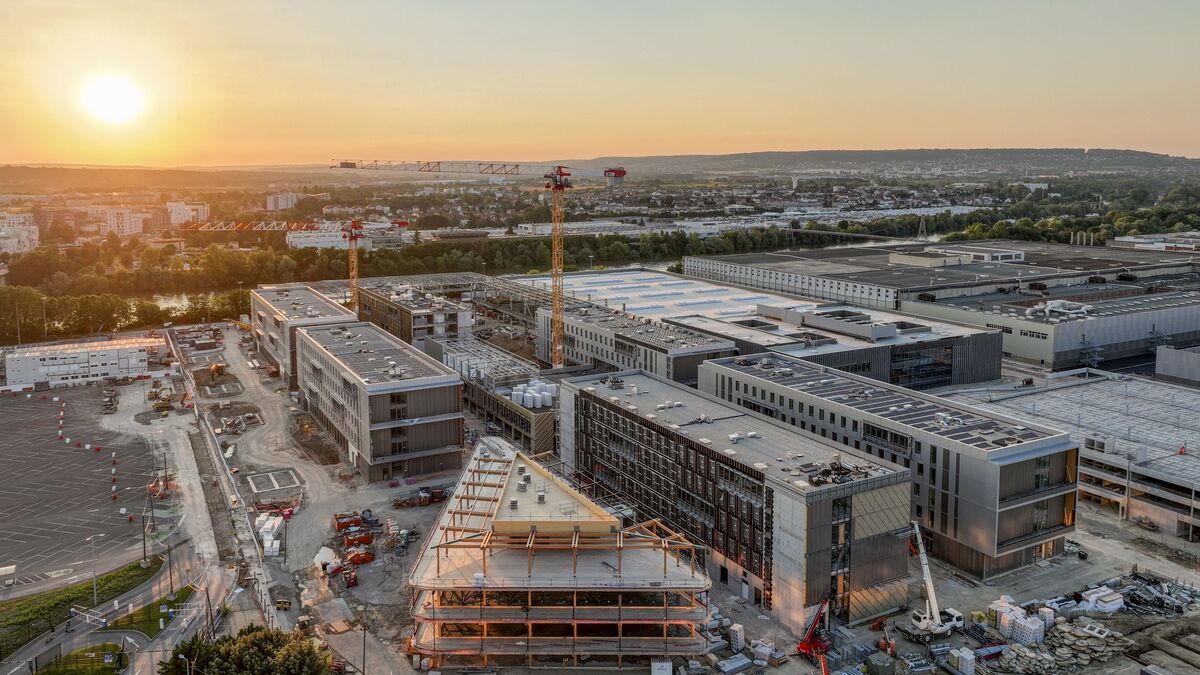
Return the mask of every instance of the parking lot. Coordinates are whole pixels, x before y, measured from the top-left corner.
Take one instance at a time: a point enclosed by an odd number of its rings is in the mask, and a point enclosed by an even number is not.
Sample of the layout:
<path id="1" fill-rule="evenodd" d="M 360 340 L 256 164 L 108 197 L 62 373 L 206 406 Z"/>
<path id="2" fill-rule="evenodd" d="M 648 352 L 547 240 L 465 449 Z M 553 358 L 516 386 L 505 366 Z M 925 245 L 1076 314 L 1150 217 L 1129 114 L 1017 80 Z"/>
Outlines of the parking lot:
<path id="1" fill-rule="evenodd" d="M 92 548 L 86 537 L 98 534 L 95 545 L 99 573 L 117 567 L 141 556 L 141 514 L 146 502 L 146 486 L 153 476 L 152 453 L 142 439 L 103 430 L 99 427 L 101 387 L 80 387 L 37 394 L 0 397 L 0 427 L 4 434 L 4 452 L 0 454 L 0 584 L 13 583 L 3 594 L 22 594 L 88 578 L 92 571 Z M 60 409 L 63 413 L 63 440 L 58 439 Z M 119 510 L 123 508 L 135 515 L 132 523 Z M 117 452 L 117 464 L 113 464 L 112 452 Z"/>

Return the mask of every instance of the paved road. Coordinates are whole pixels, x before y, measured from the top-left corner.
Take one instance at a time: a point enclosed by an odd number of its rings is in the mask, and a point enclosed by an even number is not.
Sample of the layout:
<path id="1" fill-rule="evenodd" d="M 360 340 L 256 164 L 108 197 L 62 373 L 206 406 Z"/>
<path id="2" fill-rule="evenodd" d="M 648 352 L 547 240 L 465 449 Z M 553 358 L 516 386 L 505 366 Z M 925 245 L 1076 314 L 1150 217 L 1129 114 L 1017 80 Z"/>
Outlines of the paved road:
<path id="1" fill-rule="evenodd" d="M 131 605 L 136 609 L 167 595 L 173 577 L 176 587 L 182 586 L 189 574 L 198 573 L 203 567 L 188 544 L 175 544 L 171 557 L 171 568 L 164 564 L 158 574 L 149 582 L 118 597 L 115 601 L 122 610 L 116 611 L 112 602 L 97 608 L 110 620 L 122 613 L 127 613 Z M 61 647 L 64 654 L 77 649 L 108 640 L 105 634 L 97 635 L 97 627 L 77 619 L 73 619 L 56 626 L 53 633 L 44 633 L 10 656 L 0 670 L 0 675 L 6 675 L 28 672 L 25 662 L 30 661 L 44 652 Z M 72 630 L 67 632 L 69 626 Z"/>

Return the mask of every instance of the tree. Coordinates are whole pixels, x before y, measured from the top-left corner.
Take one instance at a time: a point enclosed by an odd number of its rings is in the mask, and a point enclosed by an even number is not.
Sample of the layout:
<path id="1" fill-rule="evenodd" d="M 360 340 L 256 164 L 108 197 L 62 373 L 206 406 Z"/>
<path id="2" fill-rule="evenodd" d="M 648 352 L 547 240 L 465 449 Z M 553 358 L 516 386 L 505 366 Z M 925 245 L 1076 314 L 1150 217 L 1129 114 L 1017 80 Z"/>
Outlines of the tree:
<path id="1" fill-rule="evenodd" d="M 412 227 L 417 230 L 429 230 L 450 227 L 450 221 L 446 216 L 439 214 L 427 214 L 417 218 Z"/>
<path id="2" fill-rule="evenodd" d="M 234 637 L 224 636 L 209 645 L 197 637 L 177 645 L 168 659 L 159 663 L 158 675 L 187 675 L 189 662 L 191 672 L 201 672 L 207 675 L 323 675 L 329 671 L 330 663 L 328 656 L 318 651 L 309 638 L 299 633 L 287 632 L 255 625 L 244 628 Z"/>

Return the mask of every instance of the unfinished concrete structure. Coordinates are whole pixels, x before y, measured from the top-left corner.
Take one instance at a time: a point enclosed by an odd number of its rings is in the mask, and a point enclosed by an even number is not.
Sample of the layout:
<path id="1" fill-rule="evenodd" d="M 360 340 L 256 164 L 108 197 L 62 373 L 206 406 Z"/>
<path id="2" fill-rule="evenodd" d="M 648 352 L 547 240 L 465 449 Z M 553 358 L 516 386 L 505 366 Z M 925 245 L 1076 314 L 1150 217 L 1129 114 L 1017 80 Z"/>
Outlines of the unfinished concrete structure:
<path id="1" fill-rule="evenodd" d="M 547 391 L 526 391 L 530 384 L 539 382 L 539 365 L 477 338 L 429 339 L 426 345 L 426 352 L 460 374 L 464 384 L 464 401 L 468 410 L 484 418 L 488 433 L 508 438 L 520 448 L 535 455 L 556 451 L 557 405 L 557 385 L 548 383 L 544 386 L 535 388 Z"/>
<path id="2" fill-rule="evenodd" d="M 297 386 L 295 333 L 297 328 L 308 326 L 333 325 L 355 321 L 355 316 L 353 312 L 310 287 L 298 285 L 264 286 L 251 291 L 251 330 L 258 350 L 277 366 L 281 375 L 291 388 Z"/>
<path id="3" fill-rule="evenodd" d="M 1027 417 L 1009 417 L 779 354 L 771 353 L 710 361 L 700 366 L 700 389 L 724 400 L 792 425 L 808 437 L 818 438 L 911 468 L 911 517 L 920 522 L 930 553 L 975 578 L 985 579 L 1062 553 L 1066 537 L 1074 530 L 1078 449 L 1068 434 L 1030 422 Z"/>
<path id="4" fill-rule="evenodd" d="M 302 403 L 332 437 L 349 462 L 369 481 L 380 481 L 461 469 L 463 440 L 462 383 L 457 373 L 367 321 L 339 325 L 302 328 L 296 331 L 298 379 Z"/>
<path id="5" fill-rule="evenodd" d="M 1040 419 L 1070 433 L 1080 449 L 1078 493 L 1080 498 L 1110 510 L 1120 517 L 1151 524 L 1164 532 L 1194 540 L 1200 537 L 1200 420 L 1200 390 L 1148 379 L 1095 370 L 1080 370 L 1052 376 L 1044 386 L 949 392 L 945 396 L 967 402 L 978 408 L 1017 417 Z"/>
<path id="6" fill-rule="evenodd" d="M 760 607 L 798 635 L 826 597 L 836 621 L 858 623 L 899 610 L 907 601 L 909 520 L 907 507 L 910 489 L 907 469 L 799 433 L 793 428 L 666 379 L 636 370 L 613 374 L 565 379 L 561 384 L 560 454 L 597 498 L 610 499 L 641 518 L 656 518 L 709 548 L 704 565 L 719 589 Z"/>
<path id="7" fill-rule="evenodd" d="M 695 628 L 710 616 L 704 598 L 711 581 L 697 565 L 696 546 L 655 520 L 629 527 L 504 440 L 490 437 L 479 443 L 412 570 L 414 632 L 410 646 L 421 654 L 433 658 L 436 666 L 568 666 L 586 660 L 588 667 L 645 667 L 651 657 L 697 657 L 707 650 L 708 640 Z"/>
<path id="8" fill-rule="evenodd" d="M 410 285 L 384 280 L 374 281 L 367 278 L 360 286 L 358 305 L 358 319 L 370 321 L 392 334 L 420 349 L 425 349 L 426 340 L 432 338 L 470 336 L 473 321 L 472 313 L 469 307 Z"/>

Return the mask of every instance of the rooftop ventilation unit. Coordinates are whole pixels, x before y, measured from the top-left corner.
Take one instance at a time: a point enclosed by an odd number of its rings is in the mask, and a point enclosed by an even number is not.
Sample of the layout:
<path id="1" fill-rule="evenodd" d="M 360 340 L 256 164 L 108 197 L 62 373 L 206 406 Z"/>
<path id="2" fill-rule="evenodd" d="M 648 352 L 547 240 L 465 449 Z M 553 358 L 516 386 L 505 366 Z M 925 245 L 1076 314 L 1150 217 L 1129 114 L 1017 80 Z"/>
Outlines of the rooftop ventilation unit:
<path id="1" fill-rule="evenodd" d="M 514 511 L 518 509 L 518 499 L 514 499 L 509 500 L 509 509 Z"/>
<path id="2" fill-rule="evenodd" d="M 520 492 L 526 492 L 527 488 L 527 487 L 526 483 L 522 482 L 518 482 L 517 487 L 517 491 Z"/>
<path id="3" fill-rule="evenodd" d="M 518 465 L 517 467 L 517 471 L 518 475 L 524 475 L 525 473 L 526 467 L 523 465 Z"/>
<path id="4" fill-rule="evenodd" d="M 546 494 L 544 491 L 539 491 L 537 494 L 537 504 L 545 504 Z"/>
<path id="5" fill-rule="evenodd" d="M 530 484 L 532 479 L 532 474 L 523 474 L 523 483 L 526 484 Z"/>

